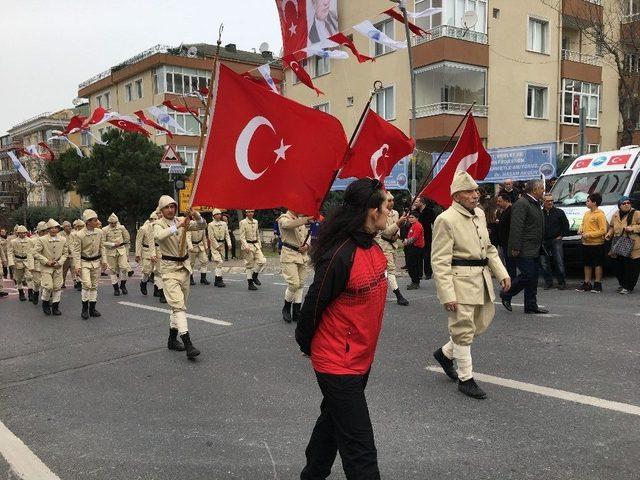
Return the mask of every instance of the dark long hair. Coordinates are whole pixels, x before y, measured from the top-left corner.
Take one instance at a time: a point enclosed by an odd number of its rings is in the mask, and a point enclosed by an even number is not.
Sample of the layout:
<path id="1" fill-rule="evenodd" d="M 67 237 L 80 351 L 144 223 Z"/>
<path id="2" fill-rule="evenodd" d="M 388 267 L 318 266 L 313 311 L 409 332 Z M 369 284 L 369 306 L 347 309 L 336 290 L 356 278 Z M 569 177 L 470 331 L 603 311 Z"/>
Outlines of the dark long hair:
<path id="1" fill-rule="evenodd" d="M 367 178 L 357 180 L 350 184 L 345 191 L 343 203 L 332 211 L 321 225 L 319 231 L 318 238 L 311 252 L 312 263 L 316 264 L 327 251 L 344 241 L 351 234 L 357 231 L 362 231 L 370 208 L 381 209 L 387 198 L 382 182 Z"/>

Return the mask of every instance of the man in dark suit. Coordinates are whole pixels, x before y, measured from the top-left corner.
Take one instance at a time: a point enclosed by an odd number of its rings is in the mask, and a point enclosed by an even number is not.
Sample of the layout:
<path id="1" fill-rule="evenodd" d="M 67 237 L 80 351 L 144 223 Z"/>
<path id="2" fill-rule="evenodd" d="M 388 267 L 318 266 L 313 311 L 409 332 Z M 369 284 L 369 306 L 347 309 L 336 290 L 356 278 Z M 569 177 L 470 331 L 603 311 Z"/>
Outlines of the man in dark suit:
<path id="1" fill-rule="evenodd" d="M 432 279 L 431 254 L 431 249 L 433 229 L 433 224 L 436 218 L 441 212 L 440 207 L 431 200 L 419 196 L 414 207 L 419 211 L 419 215 L 418 219 L 423 228 L 425 243 L 423 255 L 424 259 L 424 275 L 427 280 Z"/>
<path id="2" fill-rule="evenodd" d="M 505 265 L 509 274 L 513 280 L 516 276 L 516 268 L 515 263 L 508 254 L 508 249 L 509 233 L 511 226 L 511 210 L 512 204 L 511 199 L 511 195 L 503 191 L 498 194 L 497 199 L 497 204 L 501 211 L 498 221 L 498 241 L 497 245 L 499 254 L 501 259 Z"/>

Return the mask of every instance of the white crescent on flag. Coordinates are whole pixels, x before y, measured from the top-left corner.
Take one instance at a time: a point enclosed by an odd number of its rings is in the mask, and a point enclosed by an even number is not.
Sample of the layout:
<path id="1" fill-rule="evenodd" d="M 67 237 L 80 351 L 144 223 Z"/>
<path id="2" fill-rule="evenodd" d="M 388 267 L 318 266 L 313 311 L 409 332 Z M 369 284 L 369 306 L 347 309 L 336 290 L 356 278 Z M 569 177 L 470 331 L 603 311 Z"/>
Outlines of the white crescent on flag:
<path id="1" fill-rule="evenodd" d="M 249 163 L 248 152 L 250 143 L 257 129 L 262 126 L 268 126 L 275 134 L 275 130 L 269 120 L 261 116 L 256 116 L 249 121 L 240 134 L 237 140 L 235 151 L 235 158 L 238 169 L 245 178 L 252 181 L 260 178 L 268 169 L 268 167 L 260 172 L 253 171 Z"/>
<path id="2" fill-rule="evenodd" d="M 476 152 L 477 153 L 470 154 L 462 158 L 456 168 L 456 171 L 466 171 L 474 164 L 478 161 L 478 153 Z"/>
<path id="3" fill-rule="evenodd" d="M 377 170 L 378 162 L 381 158 L 386 157 L 389 149 L 389 144 L 383 144 L 381 148 L 372 154 L 370 161 L 371 161 L 371 168 L 375 179 L 379 180 L 379 176 Z"/>

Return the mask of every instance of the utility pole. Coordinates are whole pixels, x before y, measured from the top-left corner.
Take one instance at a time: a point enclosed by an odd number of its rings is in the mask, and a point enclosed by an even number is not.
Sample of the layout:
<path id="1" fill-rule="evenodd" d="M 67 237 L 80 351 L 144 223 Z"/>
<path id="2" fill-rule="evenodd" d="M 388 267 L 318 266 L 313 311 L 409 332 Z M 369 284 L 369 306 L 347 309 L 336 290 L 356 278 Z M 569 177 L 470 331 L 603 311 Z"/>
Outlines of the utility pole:
<path id="1" fill-rule="evenodd" d="M 586 106 L 583 105 L 580 109 L 579 122 L 579 155 L 581 156 L 586 153 L 585 129 L 586 123 Z"/>

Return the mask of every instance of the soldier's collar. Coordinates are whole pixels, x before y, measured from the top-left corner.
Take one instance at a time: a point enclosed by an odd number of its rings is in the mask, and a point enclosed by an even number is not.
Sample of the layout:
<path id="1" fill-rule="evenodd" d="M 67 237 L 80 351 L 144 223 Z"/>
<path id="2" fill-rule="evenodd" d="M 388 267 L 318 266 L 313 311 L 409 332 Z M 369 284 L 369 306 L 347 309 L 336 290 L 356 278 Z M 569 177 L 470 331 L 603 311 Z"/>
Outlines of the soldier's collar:
<path id="1" fill-rule="evenodd" d="M 460 213 L 468 217 L 472 217 L 476 216 L 475 210 L 474 213 L 470 211 L 463 206 L 459 203 L 455 201 L 452 204 L 453 208 Z"/>

